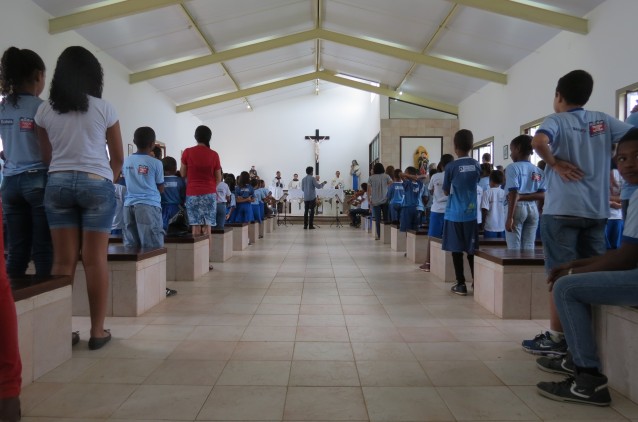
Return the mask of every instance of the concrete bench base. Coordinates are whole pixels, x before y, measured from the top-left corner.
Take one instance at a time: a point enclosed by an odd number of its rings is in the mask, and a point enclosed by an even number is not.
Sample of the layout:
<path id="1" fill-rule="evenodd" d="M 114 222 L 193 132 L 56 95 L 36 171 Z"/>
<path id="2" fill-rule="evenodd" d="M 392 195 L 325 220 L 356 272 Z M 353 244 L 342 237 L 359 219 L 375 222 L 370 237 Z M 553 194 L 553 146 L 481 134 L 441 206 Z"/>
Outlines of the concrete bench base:
<path id="1" fill-rule="evenodd" d="M 241 251 L 245 250 L 248 246 L 249 242 L 249 223 L 233 223 L 226 226 L 232 227 L 233 239 L 233 251 Z"/>
<path id="2" fill-rule="evenodd" d="M 446 282 L 455 282 L 456 279 L 451 252 L 445 251 L 442 248 L 442 243 L 441 239 L 435 238 L 430 238 L 430 269 L 432 274 Z M 472 275 L 467 260 L 464 255 L 464 271 L 466 282 L 472 283 Z"/>
<path id="3" fill-rule="evenodd" d="M 391 227 L 392 227 L 391 223 L 382 223 L 381 228 L 381 232 L 380 241 L 384 244 L 391 244 Z"/>
<path id="4" fill-rule="evenodd" d="M 109 282 L 107 316 L 139 316 L 166 298 L 166 262 L 167 256 L 165 248 L 140 252 L 128 250 L 124 246 L 110 245 L 108 266 Z M 73 316 L 89 316 L 89 311 L 88 299 L 86 287 L 86 276 L 83 266 L 79 263 L 76 270 L 73 294 Z"/>
<path id="5" fill-rule="evenodd" d="M 474 301 L 497 316 L 504 319 L 546 319 L 549 315 L 549 295 L 546 280 L 546 276 L 543 264 L 542 251 L 527 251 L 521 252 L 501 249 L 499 250 L 484 250 L 478 251 L 474 261 L 475 273 Z M 512 258 L 503 258 L 500 262 L 491 255 L 498 252 L 504 256 L 515 254 L 520 255 L 520 259 Z"/>
<path id="6" fill-rule="evenodd" d="M 429 247 L 429 237 L 425 231 L 420 231 L 410 230 L 407 232 L 406 247 L 407 258 L 412 262 L 421 264 L 425 262 Z"/>
<path id="7" fill-rule="evenodd" d="M 630 307 L 610 306 L 593 306 L 595 334 L 599 353 L 603 367 L 603 371 L 609 380 L 609 385 L 620 393 L 638 403 L 638 362 L 635 358 L 638 348 L 638 309 Z"/>
<path id="8" fill-rule="evenodd" d="M 223 262 L 229 259 L 233 256 L 233 230 L 230 226 L 223 229 L 217 230 L 211 230 L 209 250 L 209 260 L 212 262 Z"/>
<path id="9" fill-rule="evenodd" d="M 166 281 L 192 281 L 209 272 L 209 236 L 205 235 L 193 237 L 189 236 L 174 238 L 169 237 L 165 238 L 165 248 L 167 249 L 166 270 Z"/>
<path id="10" fill-rule="evenodd" d="M 407 232 L 400 232 L 398 227 L 392 225 L 391 230 L 391 242 L 390 242 L 392 250 L 398 252 L 406 252 L 407 244 Z"/>
<path id="11" fill-rule="evenodd" d="M 55 277 L 54 279 L 40 283 L 33 288 L 33 292 L 26 293 L 23 289 L 14 290 L 14 295 L 18 321 L 19 348 L 22 361 L 22 385 L 26 386 L 66 361 L 72 357 L 71 342 L 71 335 L 72 327 L 71 323 L 72 293 L 70 277 Z M 23 281 L 19 281 L 14 287 L 19 287 Z"/>

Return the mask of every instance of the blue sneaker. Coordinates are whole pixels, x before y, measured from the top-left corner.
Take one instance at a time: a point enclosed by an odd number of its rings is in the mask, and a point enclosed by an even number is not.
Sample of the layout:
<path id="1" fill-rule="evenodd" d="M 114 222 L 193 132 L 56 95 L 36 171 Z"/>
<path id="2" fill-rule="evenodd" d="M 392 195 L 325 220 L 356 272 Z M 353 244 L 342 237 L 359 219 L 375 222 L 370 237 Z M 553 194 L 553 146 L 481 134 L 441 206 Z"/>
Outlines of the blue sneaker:
<path id="1" fill-rule="evenodd" d="M 567 344 L 564 338 L 559 342 L 554 342 L 551 338 L 549 331 L 537 335 L 534 339 L 528 340 L 524 340 L 522 343 L 523 350 L 531 354 L 544 355 L 564 356 L 567 352 Z"/>

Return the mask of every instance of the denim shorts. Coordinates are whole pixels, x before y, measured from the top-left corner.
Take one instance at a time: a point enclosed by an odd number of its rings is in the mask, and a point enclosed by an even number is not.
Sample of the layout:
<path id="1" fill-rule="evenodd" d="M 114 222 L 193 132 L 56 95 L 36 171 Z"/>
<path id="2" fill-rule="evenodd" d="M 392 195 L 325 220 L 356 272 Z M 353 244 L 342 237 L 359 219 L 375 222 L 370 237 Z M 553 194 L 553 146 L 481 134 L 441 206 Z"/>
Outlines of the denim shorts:
<path id="1" fill-rule="evenodd" d="M 185 206 L 187 211 L 189 225 L 199 225 L 216 226 L 216 194 L 205 194 L 204 195 L 186 196 Z"/>
<path id="2" fill-rule="evenodd" d="M 71 228 L 77 228 L 83 231 L 91 231 L 111 233 L 116 204 L 115 193 L 113 184 L 110 180 L 95 174 L 77 171 L 50 172 L 45 192 L 44 204 L 50 229 Z"/>

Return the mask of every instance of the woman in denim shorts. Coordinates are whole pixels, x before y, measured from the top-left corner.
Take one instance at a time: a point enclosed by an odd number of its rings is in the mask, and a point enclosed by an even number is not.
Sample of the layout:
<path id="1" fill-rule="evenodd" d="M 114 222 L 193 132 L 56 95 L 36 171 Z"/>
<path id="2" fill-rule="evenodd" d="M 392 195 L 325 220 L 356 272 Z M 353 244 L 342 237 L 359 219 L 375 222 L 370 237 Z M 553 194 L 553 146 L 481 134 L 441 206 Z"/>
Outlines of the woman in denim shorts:
<path id="1" fill-rule="evenodd" d="M 209 235 L 211 226 L 216 226 L 216 184 L 222 181 L 221 166 L 218 153 L 210 149 L 210 140 L 213 132 L 206 126 L 197 126 L 194 136 L 197 142 L 196 146 L 188 148 L 182 153 L 180 173 L 182 177 L 186 178 L 186 199 L 185 204 L 189 222 L 193 235 Z"/>
<path id="2" fill-rule="evenodd" d="M 101 65 L 92 53 L 82 47 L 69 47 L 59 56 L 51 85 L 49 100 L 39 107 L 35 118 L 45 161 L 50 161 L 49 177 L 45 192 L 45 206 L 54 248 L 53 274 L 73 276 L 80 252 L 86 275 L 91 321 L 91 337 L 88 344 L 91 350 L 99 349 L 111 339 L 111 333 L 103 328 L 107 306 L 108 281 L 107 262 L 108 241 L 115 210 L 115 195 L 113 185 L 113 175 L 120 173 L 123 160 L 123 150 L 118 117 L 113 106 L 102 99 L 103 73 Z"/>

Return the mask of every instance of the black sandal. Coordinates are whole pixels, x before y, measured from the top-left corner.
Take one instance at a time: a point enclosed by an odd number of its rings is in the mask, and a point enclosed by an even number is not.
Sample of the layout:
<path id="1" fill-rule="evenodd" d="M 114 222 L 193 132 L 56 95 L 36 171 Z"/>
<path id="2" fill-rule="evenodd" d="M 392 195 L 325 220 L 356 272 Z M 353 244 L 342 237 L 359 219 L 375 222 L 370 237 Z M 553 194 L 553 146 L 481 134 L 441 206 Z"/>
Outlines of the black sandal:
<path id="1" fill-rule="evenodd" d="M 79 331 L 74 331 L 76 332 L 72 332 L 72 346 L 77 345 L 75 344 L 79 343 L 80 339 Z"/>
<path id="2" fill-rule="evenodd" d="M 177 294 L 177 290 L 171 289 L 170 288 L 166 288 L 166 297 L 168 297 L 173 296 Z"/>
<path id="3" fill-rule="evenodd" d="M 101 348 L 107 343 L 111 340 L 111 335 L 110 330 L 106 329 L 104 331 L 108 335 L 104 337 L 92 337 L 89 339 L 88 346 L 90 350 L 97 350 Z"/>

